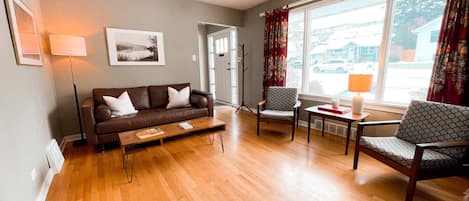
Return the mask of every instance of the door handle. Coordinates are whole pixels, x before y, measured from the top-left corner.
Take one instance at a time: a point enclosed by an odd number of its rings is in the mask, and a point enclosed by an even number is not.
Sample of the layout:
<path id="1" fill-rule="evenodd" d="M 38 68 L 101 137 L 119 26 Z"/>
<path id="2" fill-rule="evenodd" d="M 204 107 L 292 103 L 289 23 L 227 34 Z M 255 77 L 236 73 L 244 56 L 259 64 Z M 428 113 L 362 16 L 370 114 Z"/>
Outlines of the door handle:
<path id="1" fill-rule="evenodd" d="M 232 69 L 230 68 L 226 68 L 226 70 L 230 71 Z"/>

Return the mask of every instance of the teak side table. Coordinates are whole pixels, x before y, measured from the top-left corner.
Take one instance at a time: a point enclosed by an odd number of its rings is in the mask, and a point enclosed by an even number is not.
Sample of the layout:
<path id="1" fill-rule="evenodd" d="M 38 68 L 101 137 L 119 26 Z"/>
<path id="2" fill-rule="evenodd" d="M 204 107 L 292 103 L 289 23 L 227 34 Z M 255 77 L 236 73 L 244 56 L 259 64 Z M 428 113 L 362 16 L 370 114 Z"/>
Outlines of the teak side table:
<path id="1" fill-rule="evenodd" d="M 365 121 L 365 118 L 369 116 L 371 114 L 364 112 L 360 114 L 354 114 L 351 112 L 343 114 L 339 114 L 318 109 L 318 106 L 313 106 L 305 109 L 306 112 L 308 112 L 308 143 L 310 142 L 311 122 L 311 116 L 313 115 L 320 116 L 322 119 L 322 136 L 324 136 L 325 128 L 325 119 L 327 118 L 340 121 L 347 123 L 347 133 L 346 140 L 345 155 L 349 154 L 348 153 L 349 142 L 351 133 L 351 127 L 352 123 L 359 121 Z"/>

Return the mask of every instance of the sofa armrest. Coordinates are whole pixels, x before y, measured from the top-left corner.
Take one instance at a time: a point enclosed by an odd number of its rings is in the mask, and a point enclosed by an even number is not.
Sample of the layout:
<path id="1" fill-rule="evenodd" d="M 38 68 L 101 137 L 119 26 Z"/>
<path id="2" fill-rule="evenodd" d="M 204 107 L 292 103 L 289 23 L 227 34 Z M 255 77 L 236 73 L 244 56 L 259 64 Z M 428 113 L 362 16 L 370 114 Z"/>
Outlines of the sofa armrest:
<path id="1" fill-rule="evenodd" d="M 96 119 L 95 121 L 94 111 L 95 107 L 94 104 L 94 100 L 91 96 L 83 101 L 82 106 L 81 104 L 81 109 L 83 117 L 83 121 L 88 143 L 89 144 L 93 145 L 98 144 L 98 139 L 96 134 L 95 131 Z"/>
<path id="2" fill-rule="evenodd" d="M 190 98 L 190 104 L 195 106 L 199 108 L 204 108 L 208 106 L 208 99 L 204 96 L 197 94 L 192 94 Z"/>
<path id="3" fill-rule="evenodd" d="M 209 116 L 213 117 L 214 115 L 213 106 L 214 108 L 214 102 L 212 93 L 208 92 L 201 91 L 196 89 L 192 89 L 191 94 L 192 95 L 197 95 L 205 97 L 207 100 L 207 107 L 209 111 Z"/>

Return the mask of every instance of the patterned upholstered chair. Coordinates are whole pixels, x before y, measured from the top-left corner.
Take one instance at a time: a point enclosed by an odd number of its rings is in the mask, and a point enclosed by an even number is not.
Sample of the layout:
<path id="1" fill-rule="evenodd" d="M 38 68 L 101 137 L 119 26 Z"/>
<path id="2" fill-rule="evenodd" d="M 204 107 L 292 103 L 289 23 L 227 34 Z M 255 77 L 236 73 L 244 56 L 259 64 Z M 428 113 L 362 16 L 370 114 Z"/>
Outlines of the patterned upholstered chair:
<path id="1" fill-rule="evenodd" d="M 286 121 L 291 123 L 292 127 L 292 134 L 291 139 L 293 142 L 295 131 L 295 126 L 298 128 L 299 114 L 301 103 L 298 99 L 298 93 L 296 88 L 274 87 L 269 87 L 267 91 L 267 96 L 266 100 L 259 102 L 257 108 L 257 136 L 260 132 L 260 122 L 272 120 L 277 121 Z"/>
<path id="2" fill-rule="evenodd" d="M 364 152 L 408 176 L 409 178 L 407 189 L 406 201 L 412 201 L 416 186 L 416 181 L 420 180 L 467 174 L 469 170 L 469 108 L 465 107 L 432 102 L 416 101 L 412 101 L 405 114 L 401 120 L 393 121 L 369 122 L 362 122 L 358 124 L 357 140 L 356 141 L 354 163 L 353 167 L 357 170 L 359 152 Z M 370 126 L 387 125 L 400 124 L 395 137 L 368 137 L 363 135 L 363 128 Z"/>

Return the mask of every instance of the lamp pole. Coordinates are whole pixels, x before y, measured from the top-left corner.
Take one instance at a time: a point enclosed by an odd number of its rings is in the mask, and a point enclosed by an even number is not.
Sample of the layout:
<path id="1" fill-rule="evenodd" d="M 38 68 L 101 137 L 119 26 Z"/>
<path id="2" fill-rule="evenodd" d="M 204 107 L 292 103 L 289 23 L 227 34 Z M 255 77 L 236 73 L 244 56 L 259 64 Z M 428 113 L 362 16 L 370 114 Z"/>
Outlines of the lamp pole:
<path id="1" fill-rule="evenodd" d="M 74 90 L 74 96 L 76 109 L 78 117 L 78 124 L 79 126 L 81 139 L 72 143 L 76 146 L 86 145 L 87 143 L 87 142 L 84 138 L 84 134 L 82 125 L 82 121 L 79 103 L 79 100 L 77 90 L 76 83 L 74 75 L 72 62 L 72 58 L 71 56 L 67 56 L 69 57 L 70 69 L 72 77 L 72 81 Z"/>

